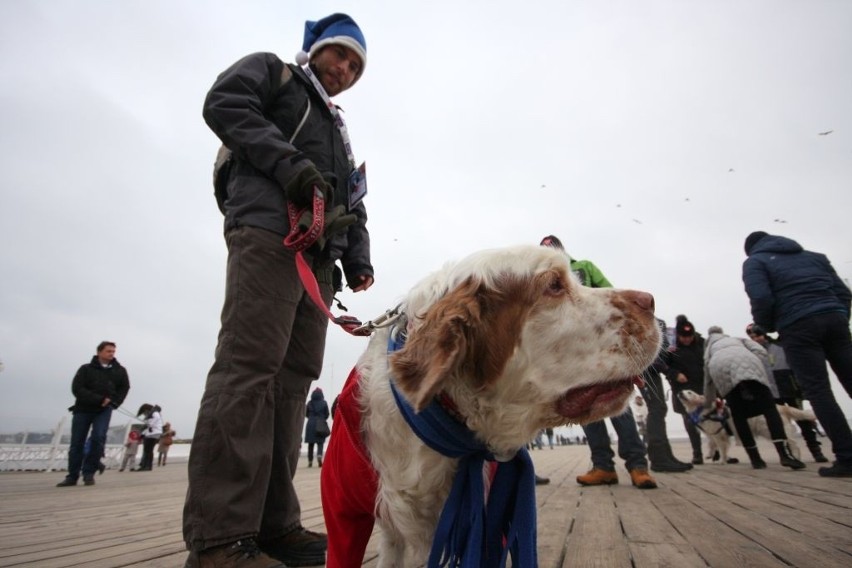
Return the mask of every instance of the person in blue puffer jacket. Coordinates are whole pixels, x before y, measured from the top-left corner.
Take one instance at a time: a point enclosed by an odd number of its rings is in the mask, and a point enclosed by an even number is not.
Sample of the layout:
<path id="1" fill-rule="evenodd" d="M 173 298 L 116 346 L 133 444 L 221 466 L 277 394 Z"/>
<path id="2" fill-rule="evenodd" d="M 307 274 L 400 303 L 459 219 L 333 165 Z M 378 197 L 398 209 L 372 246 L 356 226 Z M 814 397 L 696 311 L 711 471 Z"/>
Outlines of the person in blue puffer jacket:
<path id="1" fill-rule="evenodd" d="M 826 477 L 852 477 L 852 431 L 832 392 L 826 365 L 828 361 L 847 393 L 852 397 L 852 336 L 849 325 L 852 292 L 840 278 L 825 255 L 805 250 L 794 240 L 756 230 L 745 239 L 745 252 L 748 257 L 744 263 L 742 276 L 746 292 L 750 300 L 753 321 L 767 331 L 777 331 L 791 368 L 832 444 L 836 460 L 832 466 L 820 468 L 819 475 Z"/>

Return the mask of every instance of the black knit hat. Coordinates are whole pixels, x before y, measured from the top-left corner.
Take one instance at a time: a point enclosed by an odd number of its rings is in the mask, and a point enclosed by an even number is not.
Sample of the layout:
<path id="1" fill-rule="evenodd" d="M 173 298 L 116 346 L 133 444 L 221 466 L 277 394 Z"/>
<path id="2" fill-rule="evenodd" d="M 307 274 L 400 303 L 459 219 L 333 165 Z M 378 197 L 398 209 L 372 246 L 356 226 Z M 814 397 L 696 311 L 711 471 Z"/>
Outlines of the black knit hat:
<path id="1" fill-rule="evenodd" d="M 559 249 L 564 251 L 564 247 L 559 238 L 553 235 L 548 235 L 543 238 L 540 243 L 541 246 L 547 246 Z"/>
<path id="2" fill-rule="evenodd" d="M 761 231 L 755 231 L 748 235 L 745 240 L 744 247 L 746 255 L 749 255 L 752 249 L 763 237 L 768 236 L 768 233 Z"/>
<path id="3" fill-rule="evenodd" d="M 676 318 L 676 333 L 678 336 L 687 337 L 693 336 L 695 333 L 694 325 L 689 321 L 685 315 L 678 315 Z"/>

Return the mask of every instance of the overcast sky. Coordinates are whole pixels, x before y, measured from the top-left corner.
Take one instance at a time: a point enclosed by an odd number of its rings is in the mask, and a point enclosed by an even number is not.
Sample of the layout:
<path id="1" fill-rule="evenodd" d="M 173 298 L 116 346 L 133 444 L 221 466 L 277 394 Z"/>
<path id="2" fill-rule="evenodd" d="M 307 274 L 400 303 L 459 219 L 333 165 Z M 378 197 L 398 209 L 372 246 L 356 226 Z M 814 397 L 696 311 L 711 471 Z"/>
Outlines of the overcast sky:
<path id="1" fill-rule="evenodd" d="M 82 0 L 77 2 L 7 0 L 0 4 L 0 342 L 1 431 L 53 428 L 71 403 L 70 380 L 102 339 L 114 340 L 133 385 L 125 406 L 135 411 L 142 402 L 158 403 L 181 436 L 190 436 L 215 345 L 223 293 L 226 250 L 210 180 L 218 141 L 200 117 L 203 98 L 219 72 L 247 53 L 270 50 L 290 62 L 301 46 L 304 22 L 343 10 L 359 22 L 368 43 L 368 65 L 358 85 L 335 100 L 344 109 L 357 160 L 368 162 L 370 227 L 376 284 L 366 293 L 340 295 L 353 315 L 370 320 L 394 305 L 412 284 L 447 261 L 480 249 L 539 241 L 546 233 L 558 234 L 573 257 L 593 260 L 616 286 L 653 292 L 659 315 L 671 323 L 684 312 L 703 334 L 713 324 L 740 336 L 751 317 L 741 281 L 744 236 L 755 229 L 785 235 L 829 256 L 842 278 L 852 279 L 852 3 L 843 1 L 473 1 L 389 2 L 385 0 L 323 1 Z M 319 382 L 331 401 L 367 342 L 330 328 L 325 368 Z M 836 394 L 851 418 L 851 400 L 836 386 Z"/>

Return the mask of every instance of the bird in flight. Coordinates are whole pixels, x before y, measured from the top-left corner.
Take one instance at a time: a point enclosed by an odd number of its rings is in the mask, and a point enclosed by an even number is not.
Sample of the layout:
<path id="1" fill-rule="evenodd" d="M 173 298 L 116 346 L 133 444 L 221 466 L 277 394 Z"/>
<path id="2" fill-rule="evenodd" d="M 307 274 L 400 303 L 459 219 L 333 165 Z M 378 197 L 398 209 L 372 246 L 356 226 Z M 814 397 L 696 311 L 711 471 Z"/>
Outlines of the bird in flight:
<path id="1" fill-rule="evenodd" d="M 821 136 L 825 136 L 830 134 L 834 131 L 832 130 L 827 130 L 829 131 L 820 132 L 817 134 Z"/>

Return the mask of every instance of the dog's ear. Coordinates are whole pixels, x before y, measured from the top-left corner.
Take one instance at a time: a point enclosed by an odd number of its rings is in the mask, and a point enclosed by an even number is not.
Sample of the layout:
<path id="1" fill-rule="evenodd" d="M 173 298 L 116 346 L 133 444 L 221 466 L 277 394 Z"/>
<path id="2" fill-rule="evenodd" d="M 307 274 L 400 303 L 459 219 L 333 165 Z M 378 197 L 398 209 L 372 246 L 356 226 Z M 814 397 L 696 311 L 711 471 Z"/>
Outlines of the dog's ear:
<path id="1" fill-rule="evenodd" d="M 515 295 L 490 291 L 474 279 L 469 279 L 431 306 L 402 349 L 391 357 L 390 362 L 397 386 L 417 412 L 423 409 L 443 387 L 446 379 L 457 373 L 472 381 L 474 388 L 479 388 L 499 377 L 514 350 L 523 321 L 522 315 L 523 303 L 514 301 Z"/>

